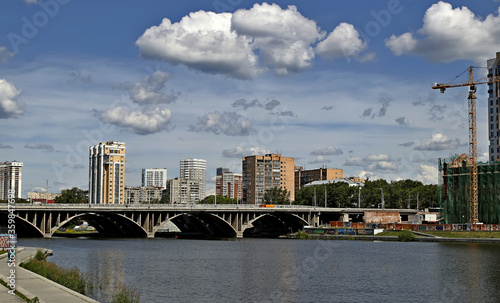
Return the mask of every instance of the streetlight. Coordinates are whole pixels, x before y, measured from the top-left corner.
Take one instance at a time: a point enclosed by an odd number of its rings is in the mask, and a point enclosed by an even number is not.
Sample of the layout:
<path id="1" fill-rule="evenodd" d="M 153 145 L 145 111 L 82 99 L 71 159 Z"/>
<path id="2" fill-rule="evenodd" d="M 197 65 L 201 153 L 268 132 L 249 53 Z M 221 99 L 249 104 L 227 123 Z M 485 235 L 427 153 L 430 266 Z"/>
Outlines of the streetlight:
<path id="1" fill-rule="evenodd" d="M 380 188 L 381 192 L 381 208 L 384 209 L 384 203 L 385 205 L 384 197 L 383 188 Z"/>
<path id="2" fill-rule="evenodd" d="M 361 208 L 360 204 L 361 205 L 360 201 L 361 203 L 360 195 L 361 187 L 362 186 L 358 185 L 358 208 Z"/>
<path id="3" fill-rule="evenodd" d="M 47 190 L 46 194 L 46 198 L 45 201 L 47 206 L 48 202 L 48 179 L 46 179 L 46 190 Z"/>

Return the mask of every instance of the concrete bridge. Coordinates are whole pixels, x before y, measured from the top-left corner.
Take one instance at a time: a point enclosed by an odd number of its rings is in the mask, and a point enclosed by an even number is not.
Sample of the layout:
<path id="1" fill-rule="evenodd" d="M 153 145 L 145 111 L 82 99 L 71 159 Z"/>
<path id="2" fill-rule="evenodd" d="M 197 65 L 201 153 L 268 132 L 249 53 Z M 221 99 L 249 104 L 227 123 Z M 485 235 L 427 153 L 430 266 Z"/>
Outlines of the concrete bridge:
<path id="1" fill-rule="evenodd" d="M 16 232 L 21 237 L 43 237 L 50 238 L 56 230 L 62 227 L 73 219 L 80 218 L 86 221 L 100 233 L 108 236 L 121 237 L 142 237 L 153 238 L 163 225 L 170 222 L 176 225 L 184 235 L 223 237 L 239 237 L 257 235 L 277 236 L 291 232 L 295 232 L 305 226 L 316 226 L 334 221 L 345 221 L 362 222 L 364 211 L 377 209 L 338 208 L 278 205 L 274 207 L 259 207 L 255 205 L 187 205 L 155 204 L 125 205 L 53 204 L 41 205 L 15 204 Z M 0 222 L 7 222 L 8 206 L 0 206 Z M 416 210 L 405 209 L 385 210 L 408 214 L 416 214 Z"/>

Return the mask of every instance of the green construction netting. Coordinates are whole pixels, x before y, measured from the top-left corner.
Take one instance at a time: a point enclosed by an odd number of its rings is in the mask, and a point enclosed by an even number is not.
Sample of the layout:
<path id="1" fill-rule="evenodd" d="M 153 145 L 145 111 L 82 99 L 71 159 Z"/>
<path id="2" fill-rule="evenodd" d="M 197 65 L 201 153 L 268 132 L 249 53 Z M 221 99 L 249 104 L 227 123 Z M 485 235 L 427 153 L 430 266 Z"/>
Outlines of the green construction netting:
<path id="1" fill-rule="evenodd" d="M 460 223 L 466 223 L 470 221 L 470 191 L 469 193 L 470 177 L 469 170 L 465 161 L 458 164 L 450 165 L 453 160 L 445 161 L 439 159 L 440 189 L 440 204 L 444 221 L 445 224 Z M 498 224 L 500 221 L 500 162 L 491 162 L 487 163 L 478 163 L 478 221 L 487 224 Z"/>

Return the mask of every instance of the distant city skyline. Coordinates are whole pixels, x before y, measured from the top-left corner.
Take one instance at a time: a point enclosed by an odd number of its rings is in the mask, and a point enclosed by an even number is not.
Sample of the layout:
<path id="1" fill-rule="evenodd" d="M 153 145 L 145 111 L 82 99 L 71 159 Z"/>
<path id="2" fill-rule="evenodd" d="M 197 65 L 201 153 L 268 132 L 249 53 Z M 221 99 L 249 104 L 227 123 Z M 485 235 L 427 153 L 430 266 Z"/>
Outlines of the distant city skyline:
<path id="1" fill-rule="evenodd" d="M 88 188 L 89 146 L 106 141 L 127 142 L 126 186 L 140 186 L 142 168 L 166 167 L 172 179 L 176 177 L 180 159 L 191 158 L 207 159 L 206 195 L 215 193 L 216 167 L 225 167 L 235 173 L 242 173 L 241 157 L 277 153 L 295 158 L 295 164 L 309 170 L 324 167 L 342 169 L 345 176 L 388 180 L 415 179 L 427 184 L 438 182 L 437 159 L 467 152 L 467 89 L 458 89 L 442 94 L 430 88 L 433 83 L 451 80 L 472 65 L 482 67 L 500 51 L 500 41 L 497 37 L 500 2 L 487 0 L 473 1 L 408 1 L 404 0 L 339 2 L 284 0 L 263 2 L 247 1 L 109 1 L 94 3 L 84 1 L 14 0 L 0 2 L 0 161 L 23 161 L 23 198 L 30 191 L 47 189 L 54 193 L 70 187 Z M 480 161 L 487 161 L 491 134 L 488 85 L 481 85 L 477 91 L 478 155 Z M 478 77 L 486 77 L 487 69 L 477 69 Z"/>

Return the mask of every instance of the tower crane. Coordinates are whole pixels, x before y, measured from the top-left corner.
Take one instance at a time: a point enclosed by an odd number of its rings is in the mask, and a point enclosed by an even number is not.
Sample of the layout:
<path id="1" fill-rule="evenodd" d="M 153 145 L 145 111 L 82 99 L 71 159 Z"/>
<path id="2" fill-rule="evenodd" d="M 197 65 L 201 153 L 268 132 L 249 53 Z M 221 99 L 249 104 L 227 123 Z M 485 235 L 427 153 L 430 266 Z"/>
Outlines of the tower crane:
<path id="1" fill-rule="evenodd" d="M 448 88 L 469 86 L 468 103 L 469 140 L 469 155 L 470 161 L 468 165 L 470 173 L 470 223 L 478 223 L 478 183 L 477 160 L 477 142 L 476 119 L 476 85 L 481 84 L 491 84 L 500 82 L 500 76 L 495 76 L 488 74 L 486 78 L 481 78 L 477 80 L 474 79 L 474 66 L 470 66 L 468 69 L 468 82 L 456 83 L 452 82 L 448 83 L 435 83 L 432 89 L 439 89 L 442 94 Z"/>

